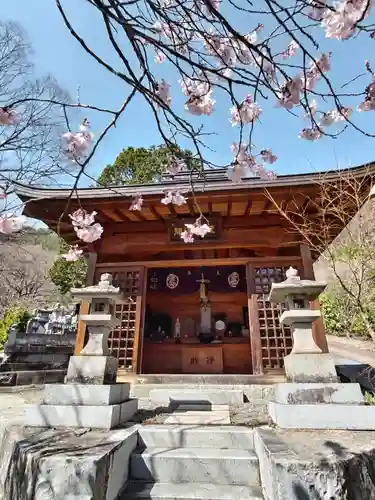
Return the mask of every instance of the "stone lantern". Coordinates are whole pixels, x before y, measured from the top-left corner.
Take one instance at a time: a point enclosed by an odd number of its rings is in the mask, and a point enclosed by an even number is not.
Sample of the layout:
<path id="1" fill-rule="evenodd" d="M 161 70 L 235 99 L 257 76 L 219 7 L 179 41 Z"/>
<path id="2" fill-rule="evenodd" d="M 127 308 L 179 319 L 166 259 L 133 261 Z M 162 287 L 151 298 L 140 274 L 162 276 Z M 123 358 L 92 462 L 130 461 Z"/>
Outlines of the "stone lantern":
<path id="1" fill-rule="evenodd" d="M 375 407 L 364 407 L 364 401 L 360 386 L 356 383 L 340 383 L 337 375 L 333 358 L 329 353 L 324 353 L 316 344 L 313 338 L 312 326 L 314 321 L 320 317 L 320 310 L 309 310 L 309 302 L 315 300 L 325 288 L 327 284 L 310 280 L 301 280 L 296 269 L 290 268 L 286 274 L 286 280 L 280 283 L 273 283 L 269 297 L 269 301 L 276 303 L 286 302 L 289 309 L 282 313 L 279 320 L 281 324 L 290 326 L 293 338 L 293 347 L 291 353 L 284 358 L 285 372 L 288 382 L 275 385 L 274 400 L 269 402 L 269 414 L 274 423 L 283 428 L 306 429 L 371 429 L 375 427 Z"/>
<path id="2" fill-rule="evenodd" d="M 112 285 L 112 276 L 106 273 L 101 275 L 99 283 L 94 286 L 90 286 L 83 288 L 72 288 L 71 292 L 72 296 L 78 299 L 86 301 L 90 304 L 90 309 L 89 314 L 80 315 L 80 320 L 84 322 L 88 328 L 89 334 L 89 338 L 87 343 L 80 353 L 80 356 L 109 356 L 108 341 L 108 336 L 112 329 L 120 324 L 120 320 L 116 318 L 115 313 L 116 302 L 125 299 L 119 289 Z"/>
<path id="3" fill-rule="evenodd" d="M 137 399 L 129 399 L 130 383 L 116 383 L 118 359 L 110 355 L 108 347 L 108 336 L 111 330 L 120 323 L 115 314 L 116 301 L 125 300 L 120 290 L 112 285 L 112 275 L 103 273 L 98 284 L 79 289 L 71 289 L 72 296 L 89 302 L 90 306 L 89 314 L 80 315 L 80 319 L 88 326 L 89 338 L 86 345 L 79 354 L 70 358 L 65 384 L 46 385 L 42 404 L 30 407 L 25 411 L 25 425 L 34 426 L 63 427 L 86 427 L 106 429 L 110 429 L 129 420 L 137 410 Z"/>
<path id="4" fill-rule="evenodd" d="M 309 309 L 309 303 L 314 300 L 327 288 L 325 283 L 309 280 L 301 280 L 296 269 L 290 267 L 286 273 L 286 280 L 280 283 L 273 283 L 269 297 L 269 301 L 275 303 L 285 302 L 290 309 L 283 312 L 279 318 L 280 324 L 290 326 L 293 340 L 293 347 L 291 353 L 284 358 L 285 372 L 288 379 L 294 382 L 330 382 L 338 380 L 334 363 L 331 355 L 323 352 L 314 341 L 312 328 L 313 322 L 320 318 L 321 314 L 319 310 L 313 310 Z"/>

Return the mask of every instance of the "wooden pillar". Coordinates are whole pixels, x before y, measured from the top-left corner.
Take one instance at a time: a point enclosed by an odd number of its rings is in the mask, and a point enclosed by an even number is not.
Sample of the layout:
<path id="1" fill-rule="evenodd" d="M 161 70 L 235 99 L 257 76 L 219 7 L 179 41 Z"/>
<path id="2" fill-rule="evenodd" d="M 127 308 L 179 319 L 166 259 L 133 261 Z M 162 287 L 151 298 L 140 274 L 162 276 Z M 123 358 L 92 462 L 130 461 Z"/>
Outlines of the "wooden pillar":
<path id="1" fill-rule="evenodd" d="M 143 267 L 140 270 L 139 285 L 139 289 L 137 295 L 136 318 L 135 332 L 134 337 L 133 346 L 132 365 L 133 373 L 137 374 L 142 372 L 143 331 L 144 327 L 145 317 L 146 297 L 147 283 L 147 269 Z"/>
<path id="2" fill-rule="evenodd" d="M 74 353 L 74 355 L 79 355 L 83 348 L 84 347 L 86 330 L 86 324 L 80 320 L 78 323 Z M 85 286 L 93 285 L 94 281 L 96 264 L 97 258 L 97 253 L 91 251 L 88 255 L 88 266 L 86 278 Z M 89 310 L 89 303 L 85 301 L 81 301 L 79 315 L 88 314 Z"/>
<path id="3" fill-rule="evenodd" d="M 311 253 L 310 248 L 307 244 L 301 242 L 300 247 L 300 251 L 302 259 L 303 274 L 302 278 L 314 280 L 315 278 L 313 267 L 313 262 Z M 323 319 L 324 318 L 319 318 L 313 325 L 313 338 L 317 345 L 321 348 L 323 352 L 328 352 L 328 347 Z M 320 304 L 318 299 L 310 303 L 311 309 L 320 309 Z"/>
<path id="4" fill-rule="evenodd" d="M 252 265 L 248 263 L 246 266 L 247 290 L 248 300 L 249 326 L 249 331 L 251 351 L 253 374 L 258 375 L 263 374 L 263 367 L 260 332 L 259 323 L 257 301 L 257 297 L 255 293 L 255 286 Z"/>
<path id="5" fill-rule="evenodd" d="M 135 348 L 133 352 L 133 372 L 138 374 L 143 373 L 143 345 L 144 333 L 146 310 L 146 301 L 148 272 L 148 268 L 144 268 L 142 284 L 141 299 L 141 308 L 139 325 L 136 331 L 136 337 L 134 340 L 134 344 Z"/>

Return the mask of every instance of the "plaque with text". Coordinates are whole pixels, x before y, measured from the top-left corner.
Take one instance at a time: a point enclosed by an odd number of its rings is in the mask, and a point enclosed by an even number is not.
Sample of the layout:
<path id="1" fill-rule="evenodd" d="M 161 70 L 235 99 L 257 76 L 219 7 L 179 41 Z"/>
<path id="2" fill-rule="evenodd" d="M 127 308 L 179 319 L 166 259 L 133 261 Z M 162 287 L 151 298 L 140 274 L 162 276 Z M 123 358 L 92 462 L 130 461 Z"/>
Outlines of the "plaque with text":
<path id="1" fill-rule="evenodd" d="M 223 373 L 223 350 L 221 346 L 213 347 L 208 347 L 187 347 L 182 350 L 182 369 L 183 373 L 189 373 L 206 374 L 210 373 L 217 374 Z"/>

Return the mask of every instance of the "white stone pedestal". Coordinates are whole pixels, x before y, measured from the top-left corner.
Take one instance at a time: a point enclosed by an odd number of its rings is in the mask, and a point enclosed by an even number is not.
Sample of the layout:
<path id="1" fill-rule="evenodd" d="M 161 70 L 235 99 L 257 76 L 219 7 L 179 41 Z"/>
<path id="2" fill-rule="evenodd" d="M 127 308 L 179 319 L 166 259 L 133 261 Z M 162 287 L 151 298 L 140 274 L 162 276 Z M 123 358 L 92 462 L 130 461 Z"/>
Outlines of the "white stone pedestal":
<path id="1" fill-rule="evenodd" d="M 28 426 L 45 427 L 72 427 L 93 428 L 109 430 L 127 422 L 136 413 L 138 406 L 138 399 L 129 399 L 130 384 L 123 383 L 121 384 L 93 385 L 89 384 L 66 384 L 46 385 L 42 402 L 41 404 L 32 406 L 25 410 L 24 424 Z"/>
<path id="2" fill-rule="evenodd" d="M 80 355 L 78 356 L 72 356 L 69 361 L 67 375 L 65 381 L 66 383 L 93 384 L 107 384 L 116 382 L 118 364 L 118 360 L 112 356 L 92 355 Z"/>
<path id="3" fill-rule="evenodd" d="M 285 373 L 288 381 L 305 383 L 310 382 L 338 382 L 337 374 L 334 362 L 332 356 L 327 353 L 292 353 L 284 357 L 284 361 Z"/>
<path id="4" fill-rule="evenodd" d="M 269 414 L 274 423 L 282 428 L 295 429 L 331 429 L 354 430 L 375 430 L 375 406 L 366 406 L 359 384 L 355 383 L 285 383 L 275 385 L 275 401 L 269 401 Z"/>
<path id="5" fill-rule="evenodd" d="M 126 422 L 136 413 L 138 406 L 138 399 L 129 399 L 130 383 L 116 384 L 116 379 L 118 360 L 110 356 L 97 355 L 85 356 L 71 356 L 69 363 L 68 372 L 65 384 L 46 385 L 41 404 L 27 408 L 25 412 L 25 425 L 29 426 L 52 427 L 72 427 L 97 428 L 109 430 Z"/>

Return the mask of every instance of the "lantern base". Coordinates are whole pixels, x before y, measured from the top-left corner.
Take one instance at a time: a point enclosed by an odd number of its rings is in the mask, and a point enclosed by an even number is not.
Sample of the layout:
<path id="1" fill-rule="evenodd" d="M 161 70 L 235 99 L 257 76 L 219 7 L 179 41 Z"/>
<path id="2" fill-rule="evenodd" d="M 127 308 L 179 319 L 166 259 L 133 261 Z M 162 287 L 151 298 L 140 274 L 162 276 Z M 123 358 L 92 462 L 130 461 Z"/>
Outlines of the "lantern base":
<path id="1" fill-rule="evenodd" d="M 285 373 L 288 381 L 305 383 L 312 382 L 337 382 L 339 381 L 333 359 L 331 355 L 327 353 L 292 353 L 284 357 Z"/>
<path id="2" fill-rule="evenodd" d="M 81 355 L 77 356 L 73 356 L 70 358 L 67 375 L 65 381 L 68 384 L 112 384 L 116 382 L 118 364 L 118 360 L 111 356 L 96 356 Z"/>

